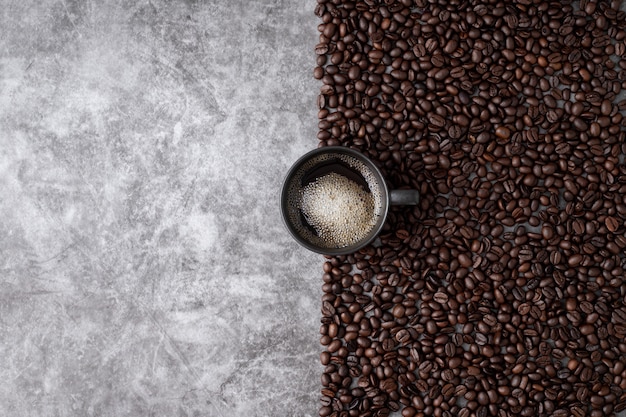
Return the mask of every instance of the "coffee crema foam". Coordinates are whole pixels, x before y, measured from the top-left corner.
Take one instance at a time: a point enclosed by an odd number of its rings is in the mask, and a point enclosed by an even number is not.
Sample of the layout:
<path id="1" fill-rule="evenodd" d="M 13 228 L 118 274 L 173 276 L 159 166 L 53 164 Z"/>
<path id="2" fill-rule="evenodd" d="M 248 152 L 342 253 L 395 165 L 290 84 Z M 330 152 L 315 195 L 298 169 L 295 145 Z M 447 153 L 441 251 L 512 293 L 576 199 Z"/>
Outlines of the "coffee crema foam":
<path id="1" fill-rule="evenodd" d="M 341 248 L 356 244 L 365 238 L 377 224 L 382 208 L 382 199 L 376 178 L 364 163 L 349 155 L 335 154 L 333 155 L 320 155 L 304 164 L 293 177 L 289 188 L 288 211 L 290 221 L 302 237 L 318 247 L 327 248 Z M 315 166 L 329 160 L 338 160 L 344 163 L 360 174 L 368 185 L 369 191 L 354 181 L 338 173 L 330 172 L 301 187 L 302 177 Z M 302 215 L 315 231 L 315 233 L 302 222 Z"/>

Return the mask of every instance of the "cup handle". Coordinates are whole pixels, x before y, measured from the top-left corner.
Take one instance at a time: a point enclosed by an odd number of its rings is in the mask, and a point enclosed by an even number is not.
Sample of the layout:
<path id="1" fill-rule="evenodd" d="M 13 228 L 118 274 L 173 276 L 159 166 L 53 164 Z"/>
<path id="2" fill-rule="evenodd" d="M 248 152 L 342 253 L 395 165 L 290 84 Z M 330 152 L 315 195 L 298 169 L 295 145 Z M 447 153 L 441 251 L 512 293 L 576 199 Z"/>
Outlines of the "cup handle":
<path id="1" fill-rule="evenodd" d="M 418 205 L 420 200 L 419 196 L 419 192 L 416 190 L 391 190 L 389 195 L 390 199 L 390 205 Z"/>

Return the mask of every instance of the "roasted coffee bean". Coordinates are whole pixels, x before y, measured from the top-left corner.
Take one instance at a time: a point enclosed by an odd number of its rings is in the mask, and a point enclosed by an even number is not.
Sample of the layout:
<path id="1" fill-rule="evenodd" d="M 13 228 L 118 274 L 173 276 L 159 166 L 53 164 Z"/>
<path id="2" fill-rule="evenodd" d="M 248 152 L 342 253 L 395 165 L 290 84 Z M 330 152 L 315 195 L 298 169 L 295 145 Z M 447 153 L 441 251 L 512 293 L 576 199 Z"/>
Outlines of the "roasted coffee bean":
<path id="1" fill-rule="evenodd" d="M 450 126 L 448 130 L 448 134 L 451 138 L 456 139 L 460 138 L 462 135 L 463 131 L 462 127 L 456 124 L 454 124 Z"/>
<path id="2" fill-rule="evenodd" d="M 335 314 L 335 310 L 334 306 L 330 303 L 326 301 L 324 301 L 322 307 L 322 314 L 325 316 L 332 316 Z"/>
<path id="3" fill-rule="evenodd" d="M 489 340 L 488 341 L 488 337 L 485 334 L 481 333 L 476 333 L 475 338 L 475 343 L 480 346 L 483 346 L 487 344 Z"/>
<path id="4" fill-rule="evenodd" d="M 568 265 L 573 267 L 578 266 L 581 262 L 583 258 L 583 256 L 579 254 L 575 254 L 571 256 L 570 256 L 568 260 Z"/>
<path id="5" fill-rule="evenodd" d="M 441 394 L 445 397 L 443 398 L 450 398 L 454 395 L 455 389 L 454 385 L 450 383 L 448 383 L 443 386 L 441 390 Z"/>
<path id="6" fill-rule="evenodd" d="M 605 220 L 605 224 L 608 230 L 613 233 L 617 231 L 620 225 L 619 221 L 614 217 L 610 216 L 608 216 Z"/>
<path id="7" fill-rule="evenodd" d="M 445 60 L 442 54 L 436 54 L 432 56 L 430 60 L 434 67 L 441 67 L 445 64 Z"/>
<path id="8" fill-rule="evenodd" d="M 448 295 L 443 292 L 438 292 L 434 294 L 433 298 L 436 302 L 440 304 L 444 304 L 448 302 Z"/>
<path id="9" fill-rule="evenodd" d="M 441 116 L 437 114 L 435 114 L 429 117 L 429 121 L 433 126 L 438 127 L 443 127 L 445 124 L 445 119 Z"/>
<path id="10" fill-rule="evenodd" d="M 612 314 L 613 323 L 620 324 L 625 324 L 626 322 L 626 307 L 615 309 Z"/>
<path id="11" fill-rule="evenodd" d="M 448 357 L 454 357 L 454 356 L 456 353 L 456 346 L 452 343 L 450 342 L 445 345 L 445 352 Z"/>

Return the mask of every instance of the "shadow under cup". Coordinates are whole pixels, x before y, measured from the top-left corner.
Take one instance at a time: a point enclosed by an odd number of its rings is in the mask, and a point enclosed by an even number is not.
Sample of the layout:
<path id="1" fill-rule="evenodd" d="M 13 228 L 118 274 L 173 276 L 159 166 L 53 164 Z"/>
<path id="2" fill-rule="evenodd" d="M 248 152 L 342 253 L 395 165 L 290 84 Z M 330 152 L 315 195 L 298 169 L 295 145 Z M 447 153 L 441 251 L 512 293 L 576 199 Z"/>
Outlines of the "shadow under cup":
<path id="1" fill-rule="evenodd" d="M 284 181 L 281 196 L 281 213 L 286 227 L 297 242 L 309 250 L 326 255 L 342 255 L 355 252 L 373 241 L 382 229 L 390 203 L 390 195 L 381 172 L 367 157 L 355 150 L 339 146 L 319 148 L 309 152 L 298 159 L 288 172 Z M 358 237 L 346 243 L 340 243 L 322 238 L 319 232 L 320 228 L 311 224 L 303 212 L 303 195 L 312 187 L 316 187 L 323 181 L 331 177 L 339 179 L 339 175 L 343 181 L 348 180 L 351 185 L 356 184 L 360 187 L 359 192 L 367 194 L 368 201 L 372 202 L 367 211 L 367 230 L 363 229 L 359 230 Z M 416 190 L 394 190 L 393 204 L 418 204 L 418 195 Z M 340 216 L 347 218 L 355 214 L 348 210 Z M 320 202 L 320 211 L 324 211 L 324 202 Z M 362 205 L 355 208 L 361 209 Z"/>

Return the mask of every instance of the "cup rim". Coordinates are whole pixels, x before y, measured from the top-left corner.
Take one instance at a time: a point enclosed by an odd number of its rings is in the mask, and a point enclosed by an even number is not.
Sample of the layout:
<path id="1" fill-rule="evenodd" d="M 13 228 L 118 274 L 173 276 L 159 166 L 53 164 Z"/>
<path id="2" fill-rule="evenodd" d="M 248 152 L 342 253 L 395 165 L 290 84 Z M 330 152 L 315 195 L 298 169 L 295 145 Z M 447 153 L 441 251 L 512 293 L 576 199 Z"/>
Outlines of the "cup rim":
<path id="1" fill-rule="evenodd" d="M 314 252 L 325 255 L 344 255 L 356 252 L 374 241 L 382 229 L 384 225 L 389 209 L 389 190 L 382 174 L 377 166 L 366 156 L 362 153 L 354 149 L 341 146 L 324 146 L 312 150 L 299 157 L 292 165 L 285 176 L 282 183 L 280 202 L 281 206 L 281 215 L 283 223 L 294 239 L 302 246 Z M 381 212 L 381 219 L 365 238 L 353 245 L 340 248 L 324 248 L 313 244 L 298 234 L 293 224 L 289 220 L 287 210 L 288 190 L 292 177 L 302 165 L 312 158 L 324 153 L 340 153 L 349 155 L 356 158 L 367 165 L 372 171 L 379 181 L 381 185 L 381 197 L 383 205 Z"/>

